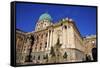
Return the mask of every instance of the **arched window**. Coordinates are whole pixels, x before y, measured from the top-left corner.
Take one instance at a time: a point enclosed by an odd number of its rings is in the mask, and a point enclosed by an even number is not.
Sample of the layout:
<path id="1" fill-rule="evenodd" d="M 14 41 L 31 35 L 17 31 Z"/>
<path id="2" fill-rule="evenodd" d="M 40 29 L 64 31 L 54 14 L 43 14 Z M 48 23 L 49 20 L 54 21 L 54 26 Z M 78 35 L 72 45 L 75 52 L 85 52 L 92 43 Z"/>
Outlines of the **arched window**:
<path id="1" fill-rule="evenodd" d="M 46 33 L 46 38 L 48 35 L 48 33 Z"/>
<path id="2" fill-rule="evenodd" d="M 43 43 L 40 43 L 40 47 L 42 44 Z"/>
<path id="3" fill-rule="evenodd" d="M 67 26 L 65 24 L 64 28 L 67 29 Z"/>
<path id="4" fill-rule="evenodd" d="M 43 34 L 42 33 L 41 38 L 43 38 Z"/>
<path id="5" fill-rule="evenodd" d="M 61 27 L 63 24 L 64 23 L 61 23 Z"/>
<path id="6" fill-rule="evenodd" d="M 42 49 L 41 45 L 40 47 L 40 51 Z"/>
<path id="7" fill-rule="evenodd" d="M 40 54 L 38 57 L 38 60 L 40 60 Z"/>
<path id="8" fill-rule="evenodd" d="M 45 49 L 47 46 L 47 42 L 45 42 Z"/>

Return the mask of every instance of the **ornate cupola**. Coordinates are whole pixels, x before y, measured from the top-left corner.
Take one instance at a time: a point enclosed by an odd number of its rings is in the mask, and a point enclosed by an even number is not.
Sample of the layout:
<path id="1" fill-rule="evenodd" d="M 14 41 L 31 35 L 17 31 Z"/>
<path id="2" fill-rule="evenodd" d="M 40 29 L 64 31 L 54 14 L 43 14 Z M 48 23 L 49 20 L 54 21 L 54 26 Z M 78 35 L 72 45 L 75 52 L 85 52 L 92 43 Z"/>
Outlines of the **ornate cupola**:
<path id="1" fill-rule="evenodd" d="M 51 16 L 47 13 L 43 13 L 39 18 L 39 19 L 36 25 L 35 30 L 36 31 L 44 29 L 46 29 L 46 27 L 51 25 L 52 23 L 51 24 L 52 20 Z"/>

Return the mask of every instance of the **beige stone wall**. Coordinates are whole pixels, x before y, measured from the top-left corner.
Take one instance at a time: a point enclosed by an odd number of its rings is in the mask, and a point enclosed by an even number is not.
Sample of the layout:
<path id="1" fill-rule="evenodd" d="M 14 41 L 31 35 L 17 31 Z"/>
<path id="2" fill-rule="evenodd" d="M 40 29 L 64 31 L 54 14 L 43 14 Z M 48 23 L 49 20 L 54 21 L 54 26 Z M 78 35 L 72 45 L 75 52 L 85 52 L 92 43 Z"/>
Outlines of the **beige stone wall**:
<path id="1" fill-rule="evenodd" d="M 24 52 L 24 48 L 25 38 L 25 34 L 19 31 L 16 31 L 16 63 L 23 63 L 24 61 L 24 54 L 23 56 Z"/>
<path id="2" fill-rule="evenodd" d="M 48 24 L 46 24 L 47 22 L 46 22 L 43 24 L 39 26 L 36 27 L 36 31 L 32 32 L 24 33 L 20 31 L 17 31 L 16 36 L 16 43 L 17 41 L 16 45 L 17 59 L 16 58 L 18 64 L 19 63 L 26 63 L 25 61 L 27 57 L 28 53 L 29 55 L 29 50 L 31 46 L 31 39 L 30 41 L 29 36 L 33 36 L 34 38 L 34 44 L 32 46 L 32 54 L 31 52 L 32 58 L 31 58 L 33 62 L 34 63 L 38 63 L 36 62 L 43 63 L 50 63 L 50 62 L 54 63 L 55 62 L 51 60 L 52 59 L 50 54 L 51 46 L 52 46 L 56 49 L 54 50 L 56 53 L 56 58 L 53 57 L 53 60 L 56 59 L 56 60 L 54 61 L 58 62 L 74 62 L 81 61 L 85 60 L 85 55 L 87 54 L 91 54 L 91 49 L 95 46 L 90 46 L 92 45 L 90 41 L 93 41 L 89 39 L 84 39 L 84 41 L 80 34 L 76 26 L 75 26 L 73 21 L 72 20 L 70 21 L 66 21 L 64 20 L 59 22 L 57 24 L 53 24 L 49 26 Z M 57 49 L 55 45 L 56 45 L 57 41 L 58 37 L 61 45 L 61 46 L 57 52 L 56 48 Z M 44 29 L 38 30 L 37 29 L 41 27 L 42 29 L 42 26 L 45 27 L 45 24 L 47 25 L 48 26 Z M 65 59 L 63 58 L 65 51 L 67 54 L 67 58 Z M 48 55 L 48 62 L 44 59 L 44 55 L 45 56 Z M 61 56 L 57 57 L 58 53 L 60 53 L 60 55 Z M 59 60 L 60 61 L 56 61 L 57 59 L 58 58 Z M 94 38 L 96 44 L 96 37 L 95 39 Z M 62 59 L 59 59 L 60 57 Z"/>
<path id="3" fill-rule="evenodd" d="M 83 39 L 82 36 L 80 34 L 80 33 L 77 28 L 75 24 L 72 23 L 74 23 L 73 21 L 70 25 L 72 26 L 73 33 L 73 37 L 76 50 L 77 49 L 84 52 L 84 50 Z"/>
<path id="4" fill-rule="evenodd" d="M 96 36 L 89 36 L 85 38 L 84 39 L 85 52 L 86 55 L 90 55 L 91 59 L 92 60 L 93 60 L 92 53 L 92 49 L 97 47 L 96 44 Z"/>
<path id="5" fill-rule="evenodd" d="M 73 61 L 73 62 L 78 60 L 79 61 L 83 61 L 84 58 L 85 60 L 84 53 L 84 48 L 82 39 L 78 33 L 77 34 L 78 30 L 77 32 L 76 30 L 72 24 L 73 23 L 67 23 L 69 22 L 64 23 L 60 26 L 54 28 L 53 31 L 53 36 L 52 34 L 53 38 L 50 42 L 52 42 L 54 47 L 55 43 L 56 44 L 58 36 L 60 39 L 60 43 L 62 44 L 61 48 L 65 50 L 62 50 L 62 54 L 63 53 L 68 50 L 69 50 L 68 54 L 70 55 L 68 57 L 69 61 Z M 79 58 L 77 58 L 78 55 Z M 65 28 L 66 25 L 66 30 Z"/>

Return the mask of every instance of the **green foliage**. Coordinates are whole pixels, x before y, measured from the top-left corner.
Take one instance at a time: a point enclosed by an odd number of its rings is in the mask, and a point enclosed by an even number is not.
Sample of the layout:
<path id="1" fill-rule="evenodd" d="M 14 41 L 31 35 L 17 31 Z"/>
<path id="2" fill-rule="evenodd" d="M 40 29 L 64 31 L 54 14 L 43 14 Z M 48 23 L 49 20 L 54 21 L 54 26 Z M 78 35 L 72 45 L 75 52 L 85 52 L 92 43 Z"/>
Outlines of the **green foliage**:
<path id="1" fill-rule="evenodd" d="M 58 37 L 56 45 L 57 48 L 60 48 L 62 44 L 60 44 L 60 41 Z"/>
<path id="2" fill-rule="evenodd" d="M 53 46 L 51 48 L 50 54 L 53 56 L 55 56 L 55 54 Z"/>
<path id="3" fill-rule="evenodd" d="M 60 41 L 58 37 L 57 42 L 54 46 L 52 46 L 50 51 L 51 57 L 51 61 L 57 63 L 55 62 L 60 62 L 61 56 L 61 54 L 60 49 L 62 44 L 60 44 Z"/>
<path id="4" fill-rule="evenodd" d="M 47 54 L 43 56 L 43 59 L 48 59 L 48 55 Z"/>
<path id="5" fill-rule="evenodd" d="M 63 56 L 63 58 L 67 58 L 67 56 L 68 56 L 66 52 L 65 52 Z"/>
<path id="6" fill-rule="evenodd" d="M 48 59 L 48 55 L 46 53 L 46 59 Z"/>

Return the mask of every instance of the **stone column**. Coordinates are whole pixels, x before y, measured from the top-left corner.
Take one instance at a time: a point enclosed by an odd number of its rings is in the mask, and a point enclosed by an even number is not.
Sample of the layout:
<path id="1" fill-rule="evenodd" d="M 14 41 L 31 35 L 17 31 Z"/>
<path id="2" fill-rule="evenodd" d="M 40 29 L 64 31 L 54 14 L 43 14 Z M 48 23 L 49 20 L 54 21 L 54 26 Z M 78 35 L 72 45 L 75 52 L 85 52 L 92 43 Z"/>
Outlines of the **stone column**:
<path id="1" fill-rule="evenodd" d="M 52 40 L 53 36 L 52 38 L 53 34 L 52 30 L 51 29 L 50 38 L 50 44 L 49 48 L 51 48 L 52 45 L 53 47 L 52 43 L 53 39 Z"/>
<path id="2" fill-rule="evenodd" d="M 48 31 L 47 42 L 47 46 L 46 50 L 50 49 L 49 48 L 49 43 L 50 39 L 49 41 L 50 36 L 49 38 L 50 33 L 49 35 L 49 29 Z"/>

